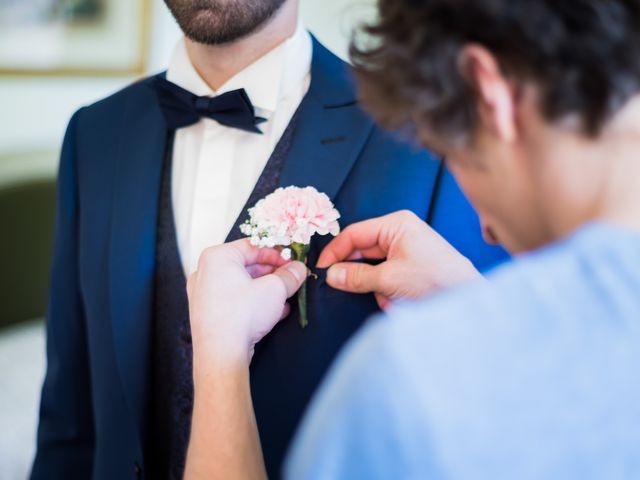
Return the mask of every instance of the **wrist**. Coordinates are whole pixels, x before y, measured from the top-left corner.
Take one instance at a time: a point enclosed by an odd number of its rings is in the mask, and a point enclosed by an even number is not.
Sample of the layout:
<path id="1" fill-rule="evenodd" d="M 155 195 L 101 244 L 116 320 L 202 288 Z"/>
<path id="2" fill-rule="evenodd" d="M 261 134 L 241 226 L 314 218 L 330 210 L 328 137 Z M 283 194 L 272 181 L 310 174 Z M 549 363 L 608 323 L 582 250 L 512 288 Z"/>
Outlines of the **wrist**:
<path id="1" fill-rule="evenodd" d="M 194 412 L 196 406 L 205 405 L 212 398 L 216 398 L 223 392 L 234 390 L 236 385 L 248 383 L 250 374 L 248 362 L 235 362 L 231 363 L 211 364 L 204 367 L 194 364 L 193 376 L 194 392 Z"/>
<path id="2" fill-rule="evenodd" d="M 220 378 L 241 377 L 248 374 L 250 362 L 250 353 L 248 347 L 232 347 L 232 342 L 229 342 L 224 345 L 220 345 L 214 342 L 208 342 L 204 344 L 197 344 L 194 341 L 193 358 L 193 365 L 194 387 L 205 386 L 212 381 Z"/>

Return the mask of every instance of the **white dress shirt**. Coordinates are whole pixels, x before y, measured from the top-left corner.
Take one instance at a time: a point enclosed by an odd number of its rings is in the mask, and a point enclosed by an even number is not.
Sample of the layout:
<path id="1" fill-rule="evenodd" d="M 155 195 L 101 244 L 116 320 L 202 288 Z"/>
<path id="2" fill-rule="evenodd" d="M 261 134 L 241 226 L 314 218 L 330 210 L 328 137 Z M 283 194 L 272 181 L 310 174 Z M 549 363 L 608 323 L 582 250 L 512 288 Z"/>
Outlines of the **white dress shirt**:
<path id="1" fill-rule="evenodd" d="M 213 96 L 244 87 L 255 108 L 255 114 L 268 120 L 258 125 L 263 135 L 223 126 L 210 119 L 203 119 L 189 127 L 180 129 L 176 132 L 173 155 L 172 176 L 172 197 L 178 245 L 185 274 L 189 275 L 196 270 L 199 257 L 204 249 L 224 242 L 249 197 L 276 145 L 309 88 L 312 50 L 311 36 L 301 24 L 293 36 L 234 76 L 216 91 L 212 90 L 199 75 L 191 62 L 183 38 L 176 47 L 167 71 L 167 79 L 199 96 Z"/>

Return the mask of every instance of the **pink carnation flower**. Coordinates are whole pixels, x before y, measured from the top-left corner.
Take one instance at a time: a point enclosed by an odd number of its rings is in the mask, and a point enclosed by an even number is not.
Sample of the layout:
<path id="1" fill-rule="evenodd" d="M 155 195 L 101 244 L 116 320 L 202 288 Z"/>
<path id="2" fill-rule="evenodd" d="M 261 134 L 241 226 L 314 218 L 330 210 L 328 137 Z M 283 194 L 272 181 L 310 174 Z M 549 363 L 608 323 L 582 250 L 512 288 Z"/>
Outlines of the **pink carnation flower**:
<path id="1" fill-rule="evenodd" d="M 251 237 L 252 244 L 262 247 L 289 246 L 293 244 L 309 245 L 314 234 L 325 235 L 337 235 L 340 231 L 338 220 L 340 215 L 327 195 L 319 192 L 313 187 L 302 188 L 291 186 L 286 188 L 280 188 L 257 203 L 254 207 L 249 210 L 250 220 L 241 227 L 243 233 Z"/>
<path id="2" fill-rule="evenodd" d="M 251 243 L 258 247 L 283 247 L 281 254 L 285 260 L 297 260 L 306 263 L 307 256 L 311 239 L 315 234 L 324 235 L 330 234 L 334 236 L 338 235 L 340 231 L 338 220 L 340 215 L 327 195 L 319 192 L 313 187 L 302 188 L 292 186 L 285 188 L 280 188 L 257 203 L 254 207 L 249 209 L 250 219 L 240 227 L 243 233 L 251 238 Z M 298 293 L 299 315 L 299 322 L 302 328 L 306 328 L 308 324 L 306 285 L 303 285 Z"/>

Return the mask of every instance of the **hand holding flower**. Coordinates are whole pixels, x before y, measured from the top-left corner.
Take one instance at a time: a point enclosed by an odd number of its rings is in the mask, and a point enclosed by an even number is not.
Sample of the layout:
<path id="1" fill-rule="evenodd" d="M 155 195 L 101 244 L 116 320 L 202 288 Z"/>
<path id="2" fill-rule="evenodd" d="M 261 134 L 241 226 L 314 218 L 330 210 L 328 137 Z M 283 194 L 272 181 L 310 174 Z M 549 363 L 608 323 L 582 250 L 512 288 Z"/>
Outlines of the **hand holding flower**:
<path id="1" fill-rule="evenodd" d="M 279 251 L 272 249 L 259 249 L 250 245 L 246 239 L 205 250 L 200 259 L 197 271 L 190 276 L 187 284 L 194 353 L 194 377 L 198 378 L 202 367 L 216 363 L 249 362 L 255 345 L 288 313 L 287 299 L 295 293 L 306 278 L 306 267 L 298 262 L 288 262 L 282 259 Z M 198 361 L 205 356 L 205 361 Z"/>
<path id="2" fill-rule="evenodd" d="M 306 277 L 306 267 L 302 263 L 285 261 L 277 250 L 252 247 L 247 239 L 205 250 L 199 261 L 198 269 L 189 279 L 187 287 L 193 345 L 194 401 L 191 432 L 185 478 L 229 478 L 230 472 L 242 472 L 241 478 L 266 478 L 251 400 L 249 365 L 254 347 L 288 311 L 286 300 L 296 292 Z M 231 442 L 219 442 L 220 438 L 234 438 Z M 239 443 L 243 448 L 235 448 Z"/>
<path id="3" fill-rule="evenodd" d="M 317 234 L 322 235 L 330 234 L 334 236 L 339 234 L 340 229 L 338 221 L 340 215 L 326 194 L 318 192 L 314 187 L 301 188 L 292 186 L 285 188 L 280 188 L 257 203 L 253 208 L 249 209 L 250 219 L 241 227 L 241 231 L 250 238 L 253 245 L 260 247 L 282 247 L 281 254 L 284 259 L 291 259 L 306 263 L 312 237 Z M 298 294 L 300 324 L 304 329 L 308 324 L 306 298 L 306 287 L 304 284 Z"/>

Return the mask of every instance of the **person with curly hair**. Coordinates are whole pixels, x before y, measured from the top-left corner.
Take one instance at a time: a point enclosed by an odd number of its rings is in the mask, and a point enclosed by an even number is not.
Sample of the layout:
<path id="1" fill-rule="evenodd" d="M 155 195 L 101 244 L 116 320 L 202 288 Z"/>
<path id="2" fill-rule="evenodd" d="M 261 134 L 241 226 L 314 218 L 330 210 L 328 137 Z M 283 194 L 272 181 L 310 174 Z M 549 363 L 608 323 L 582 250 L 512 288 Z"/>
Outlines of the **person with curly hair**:
<path id="1" fill-rule="evenodd" d="M 363 100 L 376 118 L 388 126 L 413 132 L 423 144 L 445 155 L 448 165 L 480 215 L 486 236 L 502 244 L 517 257 L 482 280 L 469 261 L 410 213 L 399 212 L 350 226 L 324 249 L 318 266 L 328 268 L 327 283 L 338 290 L 375 293 L 388 312 L 372 321 L 342 353 L 308 411 L 289 458 L 285 474 L 289 479 L 640 479 L 640 387 L 636 378 L 640 352 L 640 77 L 640 3 L 636 0 L 379 0 L 380 18 L 366 29 L 367 37 L 351 49 Z M 272 250 L 257 251 L 243 242 L 208 251 L 190 282 L 191 319 L 194 335 L 196 401 L 188 470 L 189 478 L 260 478 L 260 446 L 253 431 L 249 376 L 250 351 L 265 327 L 275 325 L 306 272 L 301 264 L 283 264 Z M 230 443 L 218 447 L 207 441 L 215 431 L 229 432 Z M 207 294 L 225 284 L 227 297 Z M 252 280 L 258 264 L 264 276 Z M 227 339 L 214 336 L 223 329 Z"/>

